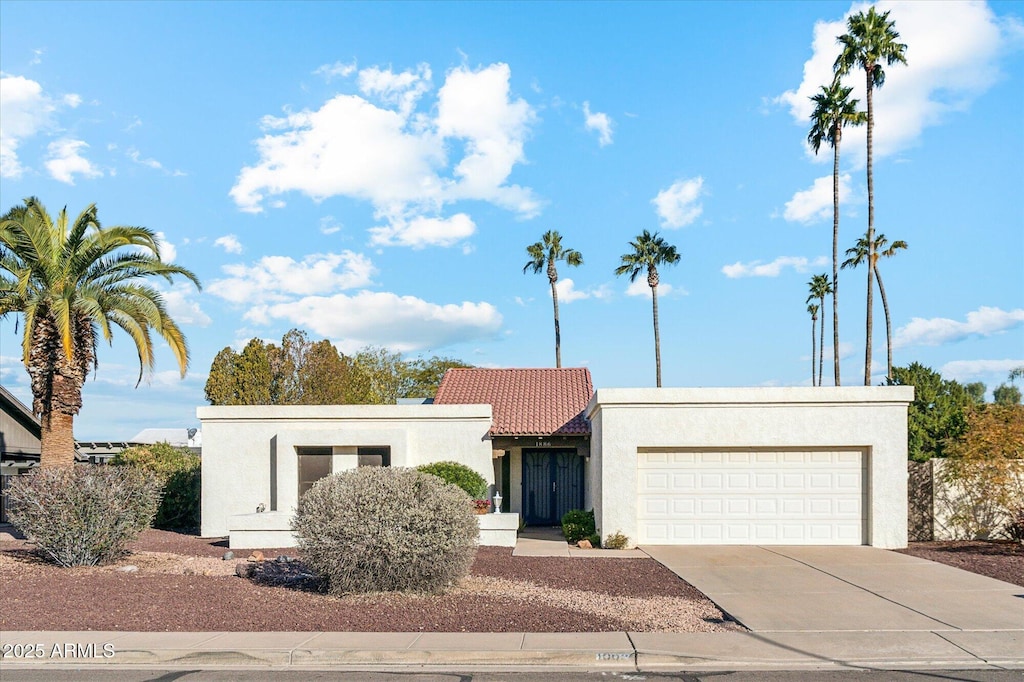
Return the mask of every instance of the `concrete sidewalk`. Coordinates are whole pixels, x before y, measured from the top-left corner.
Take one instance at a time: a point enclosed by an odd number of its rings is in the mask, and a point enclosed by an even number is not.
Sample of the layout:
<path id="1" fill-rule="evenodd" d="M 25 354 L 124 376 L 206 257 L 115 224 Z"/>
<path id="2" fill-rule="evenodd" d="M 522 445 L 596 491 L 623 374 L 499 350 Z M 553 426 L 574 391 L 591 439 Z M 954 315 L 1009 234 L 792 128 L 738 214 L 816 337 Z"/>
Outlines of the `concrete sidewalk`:
<path id="1" fill-rule="evenodd" d="M 353 633 L 240 633 L 6 632 L 0 635 L 4 653 L 3 668 L 43 667 L 216 667 L 258 669 L 417 670 L 543 670 L 634 671 L 682 670 L 703 671 L 766 670 L 905 669 L 991 669 L 1024 668 L 1024 640 L 1019 632 L 933 633 L 929 632 L 791 633 Z M 42 655 L 27 658 L 27 651 Z"/>

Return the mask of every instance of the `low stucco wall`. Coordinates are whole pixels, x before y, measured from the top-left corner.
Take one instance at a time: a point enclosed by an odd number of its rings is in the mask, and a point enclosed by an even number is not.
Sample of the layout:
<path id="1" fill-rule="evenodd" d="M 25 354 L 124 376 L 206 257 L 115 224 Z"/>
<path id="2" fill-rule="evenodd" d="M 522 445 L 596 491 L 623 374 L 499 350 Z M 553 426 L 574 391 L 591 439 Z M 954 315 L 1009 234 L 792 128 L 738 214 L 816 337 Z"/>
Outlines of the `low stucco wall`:
<path id="1" fill-rule="evenodd" d="M 297 447 L 389 446 L 392 466 L 412 467 L 435 461 L 448 460 L 464 463 L 493 484 L 492 449 L 487 435 L 491 425 L 491 405 L 404 405 L 392 406 L 362 405 L 358 406 L 256 406 L 198 407 L 204 438 L 202 458 L 202 535 L 208 537 L 228 535 L 230 516 L 255 512 L 260 504 L 268 511 L 292 513 L 298 503 L 298 470 Z M 334 457 L 345 466 L 355 466 L 348 454 Z"/>
<path id="2" fill-rule="evenodd" d="M 646 448 L 857 448 L 867 455 L 867 543 L 878 547 L 899 548 L 907 545 L 907 406 L 913 398 L 913 387 L 824 387 L 816 388 L 597 389 L 586 411 L 592 423 L 590 486 L 598 528 L 604 534 L 619 530 L 631 538 L 637 538 L 638 449 Z"/>

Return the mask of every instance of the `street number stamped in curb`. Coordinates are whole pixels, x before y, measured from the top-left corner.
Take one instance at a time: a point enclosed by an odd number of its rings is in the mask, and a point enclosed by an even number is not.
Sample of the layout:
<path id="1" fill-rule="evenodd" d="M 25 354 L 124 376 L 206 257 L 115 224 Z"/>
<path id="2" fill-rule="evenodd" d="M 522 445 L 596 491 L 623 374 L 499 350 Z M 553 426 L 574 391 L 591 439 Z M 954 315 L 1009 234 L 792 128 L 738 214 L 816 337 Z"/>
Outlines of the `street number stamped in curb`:
<path id="1" fill-rule="evenodd" d="M 62 659 L 109 659 L 114 657 L 115 649 L 113 643 L 94 644 L 68 643 L 54 643 L 52 646 L 40 643 L 30 644 L 22 644 L 4 643 L 0 649 L 0 658 L 5 659 L 45 660 Z"/>
<path id="2" fill-rule="evenodd" d="M 625 652 L 600 652 L 595 655 L 596 660 L 602 661 L 613 660 L 632 660 L 634 654 Z"/>

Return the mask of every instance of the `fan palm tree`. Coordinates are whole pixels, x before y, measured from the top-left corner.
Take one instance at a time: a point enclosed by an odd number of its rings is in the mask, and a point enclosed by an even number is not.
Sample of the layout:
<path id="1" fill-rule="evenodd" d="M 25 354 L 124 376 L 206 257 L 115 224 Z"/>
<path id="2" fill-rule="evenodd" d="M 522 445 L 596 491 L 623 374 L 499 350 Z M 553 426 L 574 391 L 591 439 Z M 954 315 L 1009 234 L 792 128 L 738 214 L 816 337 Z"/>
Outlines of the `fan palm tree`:
<path id="1" fill-rule="evenodd" d="M 170 282 L 178 274 L 200 286 L 197 276 L 184 268 L 161 261 L 156 233 L 144 227 L 101 227 L 95 205 L 90 205 L 71 223 L 65 207 L 54 220 L 37 198 L 29 198 L 0 219 L 0 318 L 20 313 L 23 324 L 22 358 L 31 379 L 33 410 L 41 420 L 41 467 L 69 467 L 74 461 L 73 419 L 82 406 L 81 390 L 90 366 L 97 367 L 96 350 L 100 336 L 109 343 L 112 339 L 111 326 L 121 327 L 133 340 L 140 362 L 139 382 L 155 366 L 151 330 L 167 341 L 184 376 L 189 360 L 187 341 L 167 312 L 161 293 L 140 280 L 159 276 Z"/>
<path id="2" fill-rule="evenodd" d="M 874 242 L 870 245 L 866 237 L 861 237 L 853 248 L 847 249 L 847 260 L 842 264 L 842 268 L 856 267 L 870 259 L 872 269 L 877 280 L 884 311 L 886 326 L 887 350 L 887 378 L 891 378 L 893 365 L 892 356 L 892 342 L 891 321 L 888 303 L 883 283 L 878 266 L 879 259 L 893 257 L 898 250 L 908 249 L 908 244 L 902 240 L 897 240 L 889 244 L 885 235 L 880 233 L 875 236 Z"/>
<path id="3" fill-rule="evenodd" d="M 808 303 L 807 310 L 810 314 L 812 319 L 812 335 L 811 333 L 812 343 L 811 370 L 812 386 L 817 386 L 815 370 L 815 365 L 818 353 L 816 343 L 817 332 L 816 330 L 819 308 L 819 304 Z"/>
<path id="4" fill-rule="evenodd" d="M 574 267 L 584 264 L 582 254 L 576 250 L 563 248 L 561 242 L 562 236 L 556 231 L 546 231 L 541 240 L 527 247 L 527 251 L 530 259 L 523 268 L 524 273 L 531 269 L 535 275 L 545 269 L 549 280 L 553 302 L 555 339 L 556 367 L 561 367 L 560 343 L 560 327 L 558 297 L 556 285 L 558 278 L 556 266 L 556 261 L 563 261 L 568 265 Z"/>
<path id="5" fill-rule="evenodd" d="M 827 295 L 833 292 L 833 288 L 828 276 L 825 272 L 819 275 L 814 275 L 808 284 L 810 292 L 806 302 L 810 303 L 814 299 L 819 300 L 819 306 L 822 316 L 822 323 L 820 331 L 821 337 L 818 360 L 818 376 L 816 385 L 821 386 L 823 377 L 824 338 L 825 326 L 825 299 Z"/>
<path id="6" fill-rule="evenodd" d="M 660 342 L 657 289 L 660 279 L 657 266 L 677 264 L 681 258 L 675 246 L 669 244 L 656 233 L 652 234 L 645 229 L 635 240 L 630 242 L 633 251 L 621 256 L 621 265 L 614 270 L 617 277 L 627 273 L 633 283 L 642 272 L 646 271 L 648 284 L 651 289 L 652 299 L 656 363 L 656 376 L 657 388 L 662 386 L 661 373 Z"/>
<path id="7" fill-rule="evenodd" d="M 827 142 L 833 149 L 834 154 L 833 167 L 833 228 L 832 263 L 833 339 L 834 385 L 840 386 L 838 286 L 839 257 L 838 253 L 839 233 L 839 165 L 842 128 L 847 125 L 862 125 L 866 120 L 866 113 L 857 111 L 858 100 L 849 98 L 852 88 L 842 86 L 840 80 L 835 78 L 830 86 L 821 86 L 821 92 L 810 98 L 816 106 L 811 115 L 812 127 L 808 135 L 808 141 L 817 155 L 823 142 Z"/>
<path id="8" fill-rule="evenodd" d="M 898 42 L 899 34 L 890 20 L 889 11 L 879 14 L 872 5 L 867 12 L 860 12 L 849 17 L 847 23 L 847 34 L 837 37 L 842 49 L 833 66 L 837 76 L 847 75 L 854 67 L 862 68 L 866 74 L 867 134 L 867 149 L 866 164 L 868 199 L 868 224 L 866 238 L 869 260 L 872 255 L 874 236 L 873 132 L 874 124 L 873 91 L 885 83 L 885 73 L 882 62 L 890 66 L 897 63 L 906 64 L 906 44 Z M 872 280 L 875 269 L 869 267 L 867 277 L 867 300 L 865 366 L 865 386 L 871 383 L 873 289 Z"/>

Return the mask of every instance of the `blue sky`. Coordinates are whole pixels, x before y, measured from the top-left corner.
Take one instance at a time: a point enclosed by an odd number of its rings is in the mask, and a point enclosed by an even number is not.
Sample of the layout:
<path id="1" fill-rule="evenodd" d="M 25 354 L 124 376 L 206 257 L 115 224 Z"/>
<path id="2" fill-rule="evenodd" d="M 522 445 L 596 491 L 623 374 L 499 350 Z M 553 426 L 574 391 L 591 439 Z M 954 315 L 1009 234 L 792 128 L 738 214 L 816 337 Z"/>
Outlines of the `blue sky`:
<path id="1" fill-rule="evenodd" d="M 5 1 L 0 7 L 0 205 L 4 210 L 35 194 L 54 212 L 97 203 L 104 224 L 142 224 L 163 234 L 165 255 L 199 274 L 204 291 L 179 283 L 164 292 L 191 345 L 192 367 L 181 381 L 166 347 L 159 352 L 157 372 L 136 389 L 133 345 L 123 333 L 101 352 L 99 371 L 88 381 L 75 435 L 81 439 L 125 439 L 145 427 L 193 426 L 210 362 L 217 351 L 256 336 L 273 341 L 294 326 L 335 342 L 344 353 L 372 343 L 415 355 L 442 354 L 483 366 L 554 366 L 552 312 L 546 277 L 522 273 L 526 247 L 551 228 L 585 256 L 582 268 L 560 268 L 563 365 L 590 367 L 596 386 L 654 386 L 654 360 L 649 293 L 612 274 L 630 240 L 643 229 L 658 230 L 683 255 L 678 267 L 664 269 L 659 293 L 664 386 L 809 385 L 811 321 L 805 307 L 808 279 L 831 269 L 831 150 L 814 157 L 805 144 L 811 95 L 828 80 L 846 15 L 867 5 L 839 3 L 70 3 Z M 998 385 L 1024 358 L 1024 3 L 884 3 L 908 47 L 908 67 L 891 67 L 876 100 L 876 229 L 911 246 L 881 266 L 895 327 L 895 364 L 919 361 L 957 379 Z M 865 270 L 841 274 L 840 322 L 843 384 L 863 383 Z M 847 130 L 843 140 L 841 248 L 849 247 L 867 228 L 863 130 Z M 28 403 L 30 398 L 13 317 L 0 321 L 0 381 Z M 885 330 L 881 307 L 875 303 L 875 382 L 885 375 Z M 849 81 L 863 101 L 862 72 Z"/>

